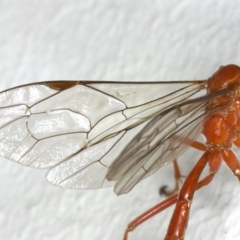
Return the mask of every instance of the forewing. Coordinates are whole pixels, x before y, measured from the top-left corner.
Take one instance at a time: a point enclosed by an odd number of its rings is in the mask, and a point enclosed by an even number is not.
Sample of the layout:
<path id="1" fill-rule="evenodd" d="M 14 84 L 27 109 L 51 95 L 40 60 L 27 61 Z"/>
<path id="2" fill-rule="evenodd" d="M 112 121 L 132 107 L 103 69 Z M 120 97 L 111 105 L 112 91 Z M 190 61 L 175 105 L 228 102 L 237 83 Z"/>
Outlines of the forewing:
<path id="1" fill-rule="evenodd" d="M 168 82 L 154 83 L 129 83 L 99 82 L 48 82 L 25 85 L 5 91 L 0 94 L 0 152 L 2 156 L 28 166 L 43 168 L 55 167 L 48 174 L 48 180 L 54 184 L 72 188 L 94 188 L 114 184 L 115 179 L 106 179 L 107 170 L 115 161 L 128 144 L 132 142 L 137 132 L 151 119 L 177 104 L 183 102 L 199 93 L 204 88 L 206 81 L 200 82 L 176 82 L 172 84 Z M 140 148 L 135 148 L 135 153 L 139 152 Z M 124 166 L 126 161 L 122 161 Z"/>

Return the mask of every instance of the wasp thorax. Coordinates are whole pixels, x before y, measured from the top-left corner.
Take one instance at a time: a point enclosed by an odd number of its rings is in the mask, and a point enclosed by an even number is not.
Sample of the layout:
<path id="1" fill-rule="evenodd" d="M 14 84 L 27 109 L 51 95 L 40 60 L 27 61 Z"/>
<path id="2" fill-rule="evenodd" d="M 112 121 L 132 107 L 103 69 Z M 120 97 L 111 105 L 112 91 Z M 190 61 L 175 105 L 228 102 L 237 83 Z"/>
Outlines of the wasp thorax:
<path id="1" fill-rule="evenodd" d="M 236 85 L 240 85 L 240 67 L 236 66 L 238 65 L 231 64 L 229 65 L 228 65 L 220 67 L 218 71 L 214 73 L 212 77 L 208 79 L 208 93 L 210 93 L 236 86 Z"/>

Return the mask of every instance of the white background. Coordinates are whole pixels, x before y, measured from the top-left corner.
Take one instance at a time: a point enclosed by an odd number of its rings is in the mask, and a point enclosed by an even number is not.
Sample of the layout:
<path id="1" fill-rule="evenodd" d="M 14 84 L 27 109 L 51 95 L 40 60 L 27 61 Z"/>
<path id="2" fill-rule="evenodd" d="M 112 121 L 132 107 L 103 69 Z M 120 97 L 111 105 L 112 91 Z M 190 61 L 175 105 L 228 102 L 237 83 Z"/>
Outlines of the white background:
<path id="1" fill-rule="evenodd" d="M 126 0 L 83 0 L 79 1 L 19 0 L 0 0 L 0 89 L 4 89 L 26 83 L 48 80 L 116 80 L 120 81 L 149 80 L 186 80 L 207 78 L 221 65 L 231 63 L 240 64 L 240 4 L 239 0 L 225 1 L 217 1 L 207 0 L 202 3 L 198 1 Z M 0 158 L 0 239 L 15 240 L 40 239 L 103 240 L 121 240 L 125 228 L 128 222 L 143 211 L 164 199 L 158 195 L 158 188 L 167 183 L 172 186 L 173 182 L 171 166 L 165 167 L 151 177 L 142 182 L 129 194 L 118 197 L 113 193 L 111 188 L 85 191 L 66 190 L 50 185 L 45 179 L 45 170 L 31 169 Z M 238 181 L 223 164 L 223 166 L 211 185 L 196 193 L 185 239 L 197 240 L 202 239 L 237 240 L 240 236 L 240 190 Z M 129 240 L 163 239 L 173 209 L 169 208 L 161 214 L 151 219 L 130 235 Z M 180 166 L 184 174 L 188 172 L 201 154 L 190 150 L 181 156 Z"/>

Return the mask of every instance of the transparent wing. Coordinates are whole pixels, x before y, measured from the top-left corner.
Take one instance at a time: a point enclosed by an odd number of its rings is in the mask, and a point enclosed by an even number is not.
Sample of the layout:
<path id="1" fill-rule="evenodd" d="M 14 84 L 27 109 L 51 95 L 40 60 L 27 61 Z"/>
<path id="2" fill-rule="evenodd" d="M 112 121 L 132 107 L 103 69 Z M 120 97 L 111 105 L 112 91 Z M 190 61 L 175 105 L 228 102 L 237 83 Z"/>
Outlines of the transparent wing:
<path id="1" fill-rule="evenodd" d="M 52 168 L 47 175 L 47 179 L 54 184 L 70 188 L 97 188 L 117 183 L 116 188 L 124 183 L 128 178 L 134 180 L 133 173 L 137 169 L 134 165 L 144 166 L 137 162 L 143 162 L 143 158 L 138 158 L 142 151 L 137 144 L 132 150 L 132 157 L 129 153 L 124 159 L 118 156 L 123 156 L 122 151 L 129 152 L 129 146 L 135 145 L 137 133 L 142 134 L 141 130 L 156 119 L 161 118 L 160 122 L 165 123 L 166 119 L 173 121 L 178 127 L 165 132 L 160 133 L 159 138 L 155 136 L 160 129 L 149 132 L 150 139 L 163 146 L 171 134 L 175 133 L 182 125 L 176 122 L 182 118 L 178 111 L 183 109 L 172 107 L 185 102 L 190 98 L 194 98 L 205 92 L 206 81 L 196 82 L 176 82 L 136 83 L 92 82 L 46 82 L 26 85 L 0 92 L 0 154 L 4 157 L 28 166 L 40 168 Z M 141 138 L 142 144 L 147 143 L 144 139 L 148 131 Z M 115 190 L 120 194 L 127 190 Z M 155 151 L 145 149 L 150 154 Z M 157 167 L 151 167 L 153 173 Z M 172 161 L 169 157 L 165 162 Z M 204 106 L 200 109 L 204 113 Z M 182 151 L 176 151 L 176 155 Z M 128 171 L 132 173 L 127 175 Z"/>
<path id="2" fill-rule="evenodd" d="M 139 181 L 153 173 L 163 166 L 167 164 L 184 152 L 198 136 L 202 129 L 202 123 L 204 118 L 209 114 L 205 112 L 206 102 L 199 101 L 199 102 L 187 104 L 182 106 L 177 106 L 165 112 L 161 113 L 155 117 L 138 133 L 129 146 L 124 149 L 124 150 L 114 162 L 110 168 L 107 175 L 107 179 L 116 181 L 115 190 L 116 194 L 128 193 Z"/>
<path id="3" fill-rule="evenodd" d="M 121 153 L 109 168 L 106 178 L 111 181 L 115 181 L 115 187 L 114 189 L 116 194 L 121 194 L 129 192 L 138 182 L 155 172 L 161 167 L 167 164 L 173 160 L 186 150 L 197 137 L 202 130 L 202 124 L 205 118 L 206 118 L 223 106 L 217 106 L 211 109 L 211 111 L 206 111 L 206 106 L 214 99 L 232 90 L 230 88 L 204 97 L 199 98 L 178 104 L 169 109 L 160 113 L 156 116 L 149 120 L 147 125 L 137 134 L 131 142 Z"/>

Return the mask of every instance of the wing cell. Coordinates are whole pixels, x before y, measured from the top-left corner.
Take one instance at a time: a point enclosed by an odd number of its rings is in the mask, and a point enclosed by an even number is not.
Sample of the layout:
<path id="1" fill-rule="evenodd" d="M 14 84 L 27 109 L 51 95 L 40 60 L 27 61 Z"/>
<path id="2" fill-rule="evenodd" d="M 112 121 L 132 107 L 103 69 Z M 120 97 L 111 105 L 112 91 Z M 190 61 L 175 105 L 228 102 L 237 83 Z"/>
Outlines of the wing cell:
<path id="1" fill-rule="evenodd" d="M 107 154 L 111 148 L 115 145 L 118 140 L 123 136 L 124 132 L 115 136 L 96 145 L 94 145 L 84 149 L 76 154 L 75 154 L 70 158 L 68 160 L 61 163 L 48 172 L 47 177 L 48 181 L 52 183 L 63 187 L 72 188 L 96 188 L 101 187 L 103 181 L 108 170 L 108 168 L 102 164 L 100 160 L 101 160 L 103 156 Z M 99 178 L 100 175 L 103 178 Z M 95 177 L 98 176 L 98 178 Z"/>
<path id="2" fill-rule="evenodd" d="M 27 120 L 27 127 L 30 135 L 39 140 L 53 136 L 60 135 L 77 132 L 89 132 L 91 128 L 90 129 L 90 124 L 89 119 L 82 115 L 68 110 L 52 110 L 54 111 L 30 115 Z"/>

